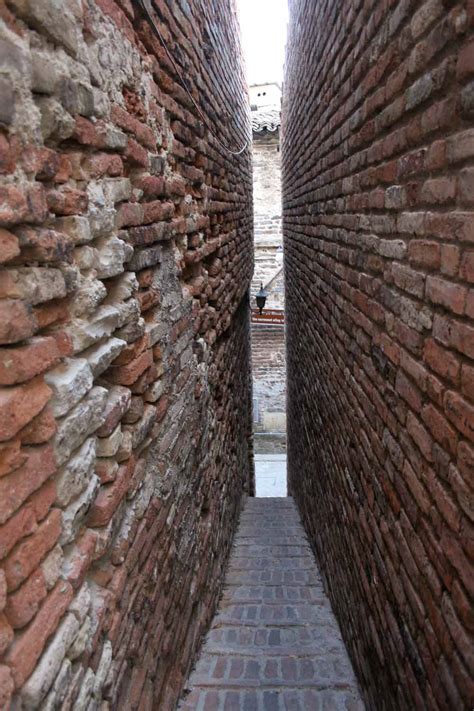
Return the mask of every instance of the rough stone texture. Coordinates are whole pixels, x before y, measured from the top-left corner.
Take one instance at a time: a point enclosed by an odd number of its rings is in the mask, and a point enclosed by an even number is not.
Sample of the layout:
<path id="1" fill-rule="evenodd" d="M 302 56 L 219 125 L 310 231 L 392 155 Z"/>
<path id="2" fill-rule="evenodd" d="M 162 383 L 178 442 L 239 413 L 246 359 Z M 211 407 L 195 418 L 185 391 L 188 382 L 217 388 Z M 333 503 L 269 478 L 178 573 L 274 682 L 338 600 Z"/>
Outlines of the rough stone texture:
<path id="1" fill-rule="evenodd" d="M 252 493 L 249 315 L 247 296 L 252 270 L 252 219 L 250 147 L 239 158 L 224 150 L 199 117 L 137 3 L 121 0 L 6 0 L 0 12 L 0 705 L 20 709 L 173 708 L 202 636 L 214 612 L 243 492 Z M 229 0 L 155 2 L 156 21 L 210 127 L 223 142 L 235 148 L 250 137 L 248 98 L 239 62 L 240 53 L 234 4 Z"/>
<path id="2" fill-rule="evenodd" d="M 472 251 L 474 247 L 472 169 L 472 105 L 468 99 L 474 69 L 473 2 L 426 0 L 309 2 L 292 0 L 283 117 L 283 176 L 288 362 L 289 482 L 319 560 L 327 589 L 370 709 L 468 709 L 473 702 L 472 609 L 468 598 L 474 591 L 471 558 L 474 449 L 473 362 L 474 351 Z"/>
<path id="3" fill-rule="evenodd" d="M 255 709 L 342 710 L 363 711 L 355 677 L 335 618 L 326 594 L 295 505 L 291 498 L 258 498 L 247 500 L 234 543 L 222 599 L 196 666 L 188 682 L 189 692 L 178 707 L 183 710 L 204 711 L 211 709 Z"/>

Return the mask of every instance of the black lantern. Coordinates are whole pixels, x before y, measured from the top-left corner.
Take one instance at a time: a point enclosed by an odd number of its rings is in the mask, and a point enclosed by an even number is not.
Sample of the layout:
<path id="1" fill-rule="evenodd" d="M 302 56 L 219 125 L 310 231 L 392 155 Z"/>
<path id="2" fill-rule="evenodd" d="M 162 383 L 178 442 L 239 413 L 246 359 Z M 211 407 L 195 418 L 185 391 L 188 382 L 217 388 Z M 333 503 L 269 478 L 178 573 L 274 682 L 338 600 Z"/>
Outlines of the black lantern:
<path id="1" fill-rule="evenodd" d="M 267 296 L 268 296 L 268 292 L 263 288 L 263 283 L 261 283 L 261 287 L 259 292 L 257 293 L 256 298 L 257 307 L 259 308 L 260 314 L 262 314 L 263 309 L 265 305 Z"/>

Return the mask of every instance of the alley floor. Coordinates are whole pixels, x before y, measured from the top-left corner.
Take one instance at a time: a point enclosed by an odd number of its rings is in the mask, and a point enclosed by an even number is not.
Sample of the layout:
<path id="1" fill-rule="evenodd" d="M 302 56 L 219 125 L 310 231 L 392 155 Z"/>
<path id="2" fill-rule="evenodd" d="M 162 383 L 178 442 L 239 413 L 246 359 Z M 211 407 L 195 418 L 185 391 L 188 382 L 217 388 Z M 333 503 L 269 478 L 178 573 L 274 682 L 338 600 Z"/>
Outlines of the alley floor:
<path id="1" fill-rule="evenodd" d="M 285 711 L 358 711 L 364 709 L 358 690 L 357 683 L 335 618 L 324 590 L 319 572 L 292 498 L 249 498 L 242 513 L 227 573 L 223 597 L 200 656 L 187 685 L 189 691 L 179 707 L 182 711 Z"/>

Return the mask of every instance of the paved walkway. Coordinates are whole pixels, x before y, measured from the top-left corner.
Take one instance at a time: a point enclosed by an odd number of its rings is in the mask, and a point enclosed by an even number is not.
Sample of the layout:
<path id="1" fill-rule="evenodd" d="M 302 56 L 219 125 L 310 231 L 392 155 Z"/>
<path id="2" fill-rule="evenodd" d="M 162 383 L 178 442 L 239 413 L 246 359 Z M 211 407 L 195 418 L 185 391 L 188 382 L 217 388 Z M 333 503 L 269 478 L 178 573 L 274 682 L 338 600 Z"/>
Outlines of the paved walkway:
<path id="1" fill-rule="evenodd" d="M 256 497 L 286 497 L 287 493 L 287 467 L 286 454 L 254 454 L 255 466 L 255 471 Z"/>
<path id="2" fill-rule="evenodd" d="M 227 574 L 223 598 L 194 671 L 188 681 L 189 693 L 178 707 L 183 711 L 361 711 L 364 707 L 360 699 L 353 671 L 328 599 L 324 592 L 320 576 L 292 498 L 249 498 L 242 514 Z"/>

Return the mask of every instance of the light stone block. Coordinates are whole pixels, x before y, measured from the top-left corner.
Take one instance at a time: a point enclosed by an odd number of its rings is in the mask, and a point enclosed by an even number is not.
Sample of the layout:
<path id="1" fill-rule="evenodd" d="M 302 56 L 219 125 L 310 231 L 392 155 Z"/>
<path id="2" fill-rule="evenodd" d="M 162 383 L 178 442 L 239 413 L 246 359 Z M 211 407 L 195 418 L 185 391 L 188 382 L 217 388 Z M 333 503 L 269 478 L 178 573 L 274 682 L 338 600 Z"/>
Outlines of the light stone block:
<path id="1" fill-rule="evenodd" d="M 90 367 L 95 379 L 109 367 L 113 361 L 127 345 L 127 341 L 113 337 L 104 342 L 90 348 L 83 352 L 82 355 L 87 358 Z"/>
<path id="2" fill-rule="evenodd" d="M 78 592 L 71 602 L 68 609 L 77 619 L 81 625 L 84 621 L 91 606 L 91 591 L 89 583 L 86 580 L 82 585 Z"/>
<path id="3" fill-rule="evenodd" d="M 107 305 L 102 305 L 97 310 L 93 316 L 89 319 L 75 319 L 68 324 L 66 330 L 70 336 L 73 344 L 74 353 L 82 351 L 106 337 L 110 336 L 117 327 L 121 318 L 121 312 L 115 306 Z"/>
<path id="4" fill-rule="evenodd" d="M 133 255 L 133 248 L 117 237 L 114 236 L 107 239 L 103 239 L 101 244 L 94 250 L 93 267 L 98 278 L 103 279 L 109 278 L 116 276 L 124 271 L 124 262 L 128 261 Z"/>
<path id="5" fill-rule="evenodd" d="M 18 297 L 33 305 L 59 298 L 63 298 L 67 293 L 65 280 L 61 270 L 54 268 L 30 267 L 25 267 L 17 269 L 9 269 L 8 274 L 9 280 L 13 281 Z"/>
<path id="6" fill-rule="evenodd" d="M 75 405 L 79 402 L 82 398 L 91 388 L 93 384 L 93 374 L 86 359 L 81 358 L 77 359 L 71 359 L 67 358 L 60 365 L 49 371 L 45 374 L 44 379 L 53 391 L 53 396 L 49 403 L 56 418 L 66 414 Z"/>
<path id="7" fill-rule="evenodd" d="M 54 448 L 58 465 L 64 464 L 74 450 L 78 448 L 90 434 L 91 434 L 103 423 L 103 410 L 107 396 L 107 389 L 100 387 L 94 387 L 88 394 L 63 420 L 59 422 L 58 430 L 54 439 Z"/>
<path id="8" fill-rule="evenodd" d="M 73 541 L 76 537 L 84 521 L 86 515 L 89 510 L 91 505 L 95 498 L 100 485 L 99 477 L 94 474 L 89 482 L 87 487 L 77 499 L 73 500 L 63 512 L 63 522 L 62 531 L 60 539 L 60 544 L 64 546 Z"/>
<path id="9" fill-rule="evenodd" d="M 84 442 L 60 471 L 56 480 L 56 503 L 61 507 L 67 506 L 70 501 L 76 497 L 83 491 L 93 474 L 96 455 L 96 438 L 92 437 Z"/>
<path id="10" fill-rule="evenodd" d="M 48 554 L 41 564 L 41 568 L 44 577 L 47 590 L 51 590 L 54 586 L 59 578 L 62 568 L 64 557 L 63 551 L 60 545 L 58 543 Z"/>
<path id="11" fill-rule="evenodd" d="M 107 437 L 97 437 L 97 457 L 113 457 L 117 452 L 122 441 L 122 431 L 121 426 L 119 423 L 112 434 Z"/>
<path id="12" fill-rule="evenodd" d="M 71 614 L 67 614 L 36 666 L 34 671 L 22 688 L 21 693 L 21 697 L 23 702 L 27 708 L 35 709 L 38 708 L 52 685 L 60 669 L 69 646 L 72 642 L 79 629 L 79 624 L 76 618 Z"/>
<path id="13" fill-rule="evenodd" d="M 91 622 L 90 617 L 86 617 L 75 639 L 72 644 L 68 650 L 67 655 L 70 660 L 73 661 L 79 657 L 84 651 L 86 647 L 91 631 Z"/>

